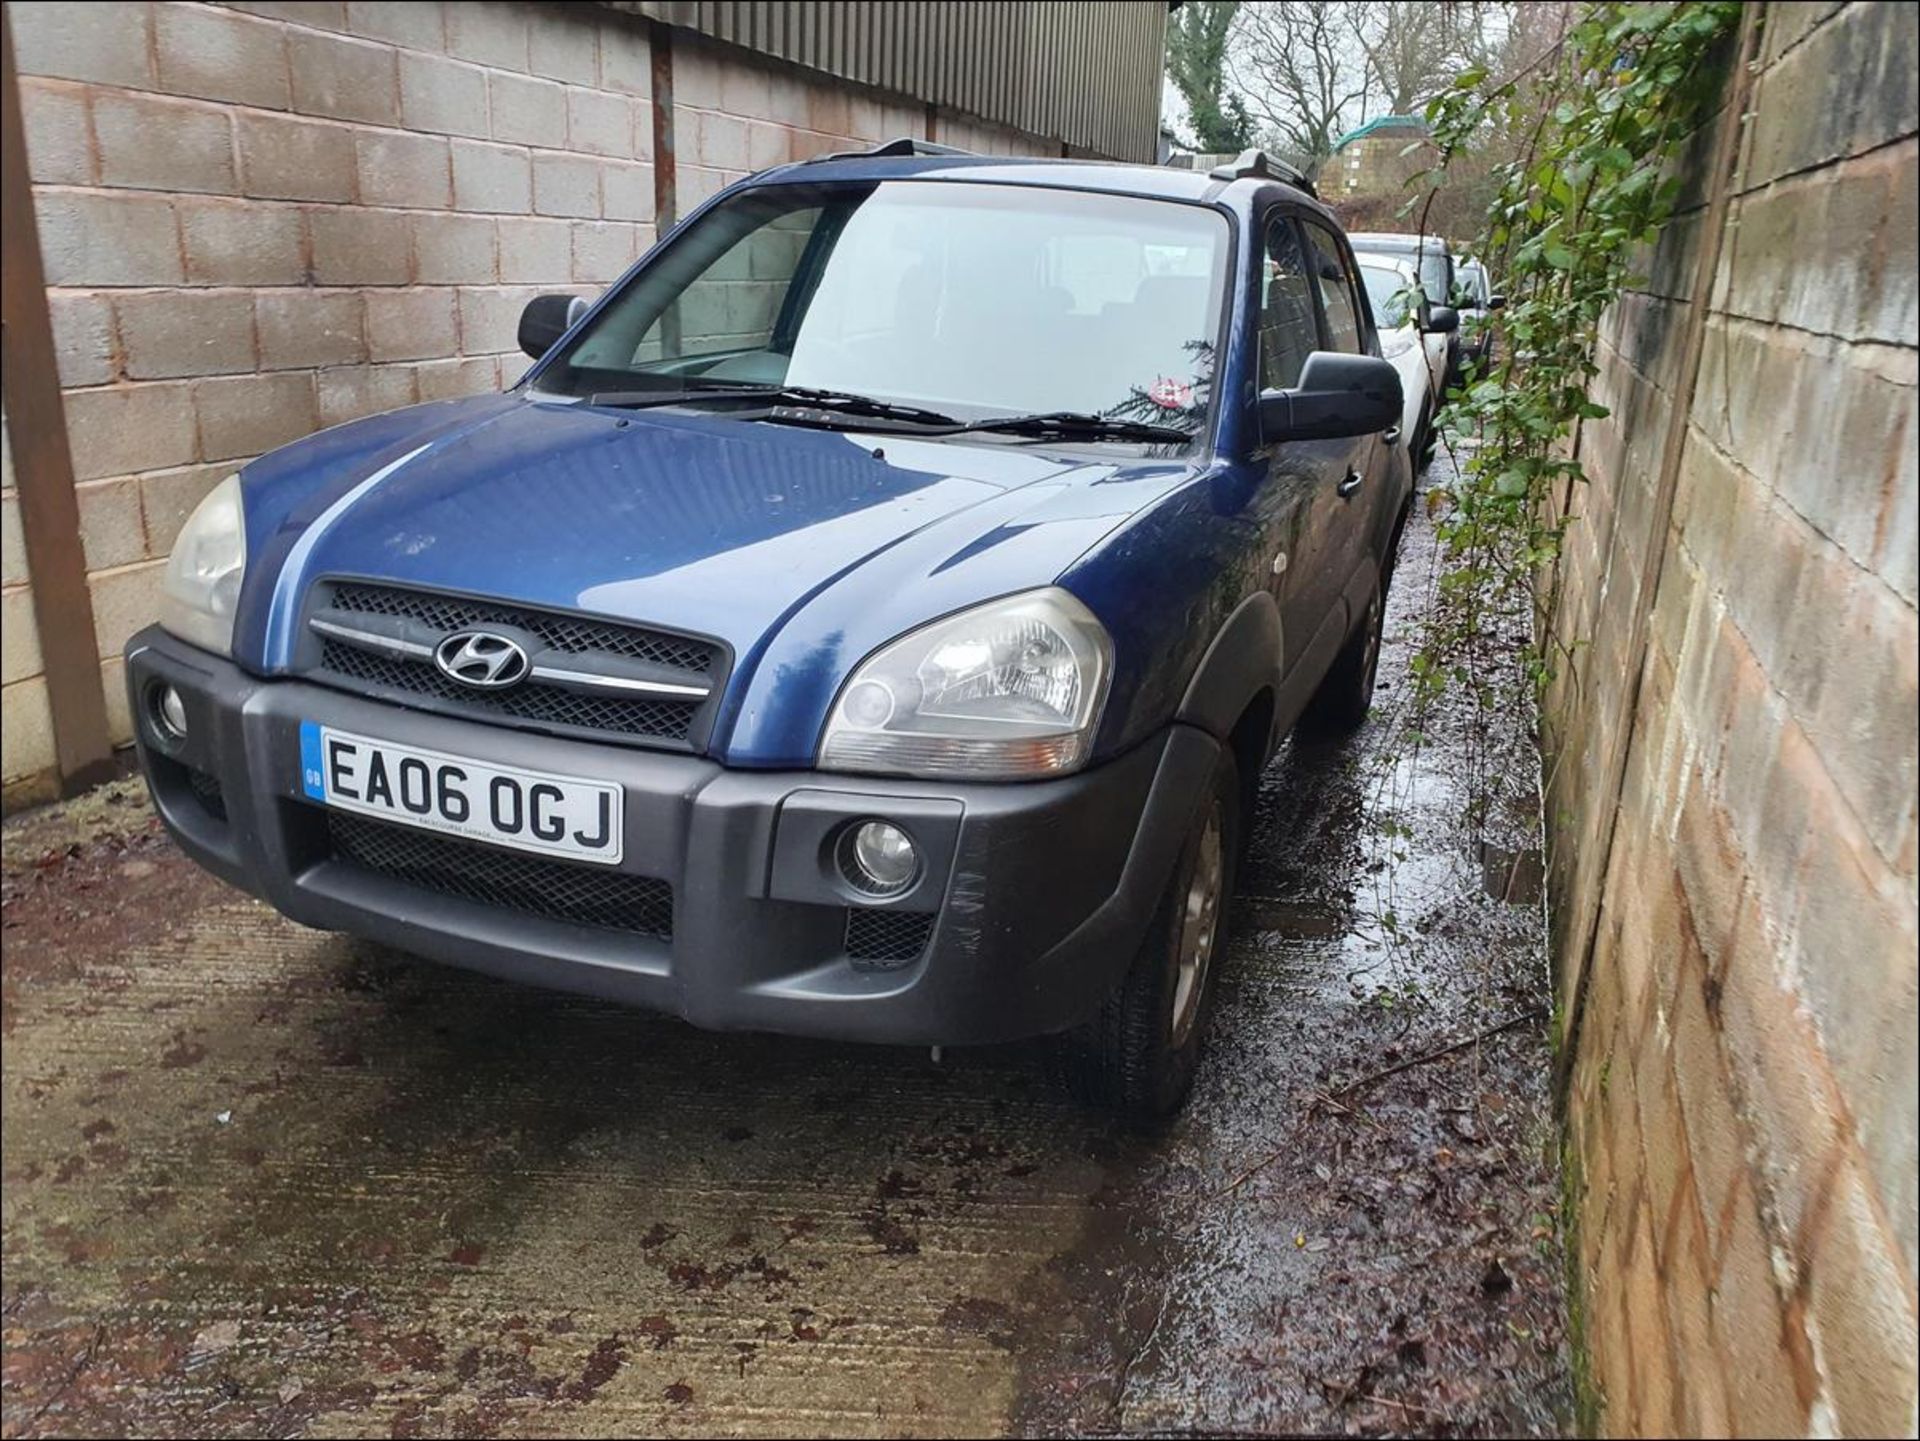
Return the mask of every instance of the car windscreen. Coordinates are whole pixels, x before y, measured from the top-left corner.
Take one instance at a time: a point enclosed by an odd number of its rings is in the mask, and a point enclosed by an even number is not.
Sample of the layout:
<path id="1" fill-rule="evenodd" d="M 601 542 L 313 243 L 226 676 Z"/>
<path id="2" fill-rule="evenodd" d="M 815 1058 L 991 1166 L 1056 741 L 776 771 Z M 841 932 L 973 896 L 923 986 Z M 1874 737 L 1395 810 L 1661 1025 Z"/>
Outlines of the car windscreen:
<path id="1" fill-rule="evenodd" d="M 1197 429 L 1206 414 L 1230 241 L 1226 219 L 1209 208 L 1160 200 L 986 183 L 900 180 L 858 184 L 772 185 L 742 191 L 699 216 L 602 309 L 535 382 L 538 391 L 578 395 L 652 388 L 788 386 L 847 392 L 930 408 L 965 419 L 1067 410 Z"/>
<path id="2" fill-rule="evenodd" d="M 1413 295 L 1409 278 L 1397 269 L 1362 264 L 1360 270 L 1379 327 L 1383 329 L 1398 329 L 1410 323 L 1409 316 Z"/>

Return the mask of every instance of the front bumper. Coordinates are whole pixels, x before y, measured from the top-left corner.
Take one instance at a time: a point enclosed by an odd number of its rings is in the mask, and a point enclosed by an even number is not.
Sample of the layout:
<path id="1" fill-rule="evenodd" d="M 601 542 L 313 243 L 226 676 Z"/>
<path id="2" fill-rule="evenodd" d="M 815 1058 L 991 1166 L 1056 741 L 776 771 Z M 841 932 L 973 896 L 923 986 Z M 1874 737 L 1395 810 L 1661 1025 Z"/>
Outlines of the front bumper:
<path id="1" fill-rule="evenodd" d="M 968 784 L 725 769 L 708 759 L 572 740 L 423 713 L 295 680 L 262 680 L 151 627 L 129 642 L 126 667 L 139 756 L 160 815 L 185 852 L 209 869 L 304 924 L 361 935 L 443 962 L 673 1013 L 697 1025 L 891 1043 L 967 1045 L 1062 1031 L 1088 1017 L 1123 975 L 1147 926 L 1216 761 L 1217 741 L 1179 724 L 1104 766 L 1061 780 L 1020 784 Z M 309 721 L 498 764 L 613 781 L 626 792 L 624 858 L 617 867 L 563 865 L 565 874 L 617 872 L 671 889 L 669 935 L 561 918 L 475 886 L 420 882 L 419 872 L 372 868 L 300 786 L 300 722 Z M 885 818 L 909 830 L 928 862 L 913 889 L 882 906 L 859 902 L 831 865 L 832 842 L 846 821 Z M 180 690 L 189 720 L 184 740 L 170 742 L 153 722 L 150 695 L 163 682 Z M 858 939 L 878 923 L 920 949 L 876 959 Z M 518 853 L 457 841 L 487 862 Z M 568 887 L 571 876 L 550 870 L 540 886 Z"/>

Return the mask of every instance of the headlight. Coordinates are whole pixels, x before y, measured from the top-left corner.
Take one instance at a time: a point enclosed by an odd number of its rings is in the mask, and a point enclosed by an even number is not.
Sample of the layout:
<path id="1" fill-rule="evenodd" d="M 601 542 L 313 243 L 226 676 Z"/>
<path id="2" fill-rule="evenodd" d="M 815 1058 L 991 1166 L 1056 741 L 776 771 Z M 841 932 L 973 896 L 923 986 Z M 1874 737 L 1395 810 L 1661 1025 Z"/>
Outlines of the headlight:
<path id="1" fill-rule="evenodd" d="M 1111 644 L 1102 625 L 1076 598 L 1050 587 L 990 602 L 921 628 L 883 647 L 857 668 L 844 686 L 829 718 L 819 753 L 822 769 L 976 779 L 1012 779 L 1064 774 L 1085 763 L 1111 676 Z"/>
<path id="2" fill-rule="evenodd" d="M 234 475 L 221 482 L 197 506 L 177 538 L 164 577 L 160 624 L 180 639 L 224 655 L 230 654 L 235 613 L 246 562 L 246 542 L 239 476 Z"/>

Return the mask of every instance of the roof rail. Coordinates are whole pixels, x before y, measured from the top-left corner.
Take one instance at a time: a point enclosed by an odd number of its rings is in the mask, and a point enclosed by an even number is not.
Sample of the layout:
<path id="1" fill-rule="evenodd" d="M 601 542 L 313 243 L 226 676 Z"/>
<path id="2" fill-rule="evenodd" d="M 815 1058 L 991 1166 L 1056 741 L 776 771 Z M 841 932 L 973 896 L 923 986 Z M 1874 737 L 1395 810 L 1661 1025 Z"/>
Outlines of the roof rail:
<path id="1" fill-rule="evenodd" d="M 1301 170 L 1255 147 L 1241 152 L 1233 161 L 1215 168 L 1210 172 L 1210 178 L 1226 181 L 1248 178 L 1279 180 L 1318 198 L 1313 182 Z"/>
<path id="2" fill-rule="evenodd" d="M 976 153 L 964 149 L 909 137 L 900 137 L 863 151 L 843 151 L 812 157 L 818 161 L 858 158 L 880 158 L 914 156 L 962 156 Z"/>

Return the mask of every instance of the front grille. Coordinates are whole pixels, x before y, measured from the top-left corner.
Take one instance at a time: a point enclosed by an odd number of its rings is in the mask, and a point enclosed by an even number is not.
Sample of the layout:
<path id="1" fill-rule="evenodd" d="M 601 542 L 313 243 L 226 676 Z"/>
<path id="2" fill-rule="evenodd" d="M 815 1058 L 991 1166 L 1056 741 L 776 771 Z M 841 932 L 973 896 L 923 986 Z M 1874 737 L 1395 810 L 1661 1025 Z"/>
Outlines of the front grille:
<path id="1" fill-rule="evenodd" d="M 329 639 L 321 645 L 321 668 L 330 675 L 371 687 L 425 697 L 459 709 L 522 720 L 545 727 L 588 730 L 673 741 L 685 741 L 702 702 L 655 698 L 631 699 L 594 695 L 531 682 L 503 692 L 478 691 L 450 680 L 431 663 L 394 659 Z"/>
<path id="2" fill-rule="evenodd" d="M 494 602 L 357 582 L 338 582 L 316 588 L 314 607 L 350 623 L 356 616 L 411 622 L 437 637 L 470 627 L 501 626 L 521 633 L 567 668 L 591 674 L 609 658 L 656 667 L 666 677 L 711 687 L 706 699 L 597 693 L 534 680 L 500 691 L 479 690 L 450 680 L 429 658 L 402 658 L 314 632 L 308 674 L 316 680 L 428 709 L 486 717 L 550 731 L 692 750 L 702 744 L 725 677 L 726 652 L 715 643 L 636 626 Z"/>
<path id="3" fill-rule="evenodd" d="M 416 620 L 444 632 L 476 626 L 501 625 L 528 631 L 554 649 L 571 652 L 598 651 L 699 674 L 711 674 L 716 657 L 714 646 L 698 640 L 610 622 L 466 598 L 344 581 L 333 586 L 329 605 L 343 611 Z"/>
<path id="4" fill-rule="evenodd" d="M 847 912 L 845 945 L 848 958 L 878 968 L 889 965 L 902 965 L 917 959 L 926 948 L 934 926 L 935 914 L 930 912 L 906 912 L 880 908 L 850 907 Z"/>
<path id="5" fill-rule="evenodd" d="M 223 821 L 229 819 L 221 782 L 214 774 L 187 766 L 186 773 L 189 788 L 206 812 L 215 819 Z"/>
<path id="6" fill-rule="evenodd" d="M 330 810 L 327 824 L 335 857 L 351 865 L 443 896 L 563 922 L 668 940 L 672 937 L 672 889 L 667 881 L 510 851 Z"/>

